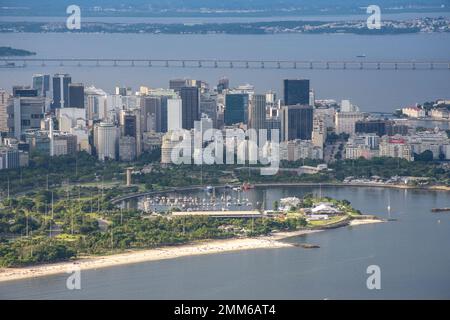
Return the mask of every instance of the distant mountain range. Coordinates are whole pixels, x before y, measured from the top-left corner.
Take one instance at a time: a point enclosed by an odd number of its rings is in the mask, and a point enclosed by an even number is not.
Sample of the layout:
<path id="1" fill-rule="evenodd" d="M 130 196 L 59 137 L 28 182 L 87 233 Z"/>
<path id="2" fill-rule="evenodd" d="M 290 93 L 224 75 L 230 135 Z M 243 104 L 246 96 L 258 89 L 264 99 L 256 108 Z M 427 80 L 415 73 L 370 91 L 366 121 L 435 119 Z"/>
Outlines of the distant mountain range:
<path id="1" fill-rule="evenodd" d="M 82 14 L 86 16 L 196 16 L 208 15 L 231 16 L 239 15 L 258 16 L 283 15 L 320 14 L 346 14 L 365 13 L 364 8 L 371 4 L 366 0 L 241 0 L 116 0 L 60 0 L 56 1 L 52 0 L 1 0 L 0 15 L 33 16 L 65 16 L 67 6 L 75 3 L 82 8 Z M 386 12 L 433 11 L 450 11 L 450 0 L 379 0 L 375 2 Z"/>

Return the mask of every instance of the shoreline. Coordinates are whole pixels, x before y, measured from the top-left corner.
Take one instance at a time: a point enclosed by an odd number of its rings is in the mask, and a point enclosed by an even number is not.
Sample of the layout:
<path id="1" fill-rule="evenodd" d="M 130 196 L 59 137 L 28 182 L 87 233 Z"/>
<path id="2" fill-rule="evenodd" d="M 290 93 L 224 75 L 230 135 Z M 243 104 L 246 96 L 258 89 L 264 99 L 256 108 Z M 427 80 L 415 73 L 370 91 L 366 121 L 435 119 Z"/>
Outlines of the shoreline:
<path id="1" fill-rule="evenodd" d="M 238 238 L 214 240 L 206 240 L 193 243 L 174 246 L 169 246 L 150 249 L 132 250 L 110 255 L 81 257 L 75 260 L 49 264 L 44 264 L 26 267 L 6 268 L 0 268 L 0 283 L 5 282 L 27 279 L 74 272 L 76 270 L 90 270 L 146 262 L 157 261 L 210 254 L 215 254 L 260 249 L 292 248 L 296 245 L 281 241 L 285 239 L 324 231 L 327 229 L 307 229 L 288 232 L 277 232 L 270 235 L 252 238 Z M 352 226 L 384 222 L 382 219 L 360 219 L 357 221 L 353 220 L 346 226 Z"/>
<path id="2" fill-rule="evenodd" d="M 110 255 L 80 257 L 75 260 L 62 262 L 24 267 L 6 268 L 0 268 L 0 283 L 8 281 L 21 280 L 29 278 L 34 278 L 65 273 L 69 271 L 73 272 L 77 268 L 84 270 L 97 269 L 137 263 L 173 259 L 182 257 L 203 255 L 259 249 L 264 249 L 294 247 L 294 245 L 280 241 L 284 239 L 319 232 L 323 230 L 299 230 L 290 232 L 278 232 L 271 235 L 252 238 L 215 239 L 174 246 L 168 246 L 150 249 L 132 250 Z"/>
<path id="3" fill-rule="evenodd" d="M 316 186 L 325 187 L 353 187 L 378 188 L 398 189 L 411 190 L 434 191 L 439 191 L 450 192 L 450 186 L 441 185 L 425 186 L 414 186 L 399 184 L 362 183 L 351 183 L 329 182 L 320 183 L 302 182 L 293 182 L 291 183 L 287 182 L 273 183 L 267 182 L 269 183 L 257 183 L 253 184 L 256 188 L 267 187 L 318 187 Z M 151 195 L 159 195 L 174 192 L 187 191 L 191 191 L 205 188 L 205 186 L 195 185 L 196 186 L 182 187 L 169 187 L 165 190 L 151 191 L 147 191 L 129 194 L 110 199 L 111 203 L 116 204 L 120 202 Z M 225 184 L 213 185 L 216 188 L 221 188 L 225 187 Z M 234 185 L 242 185 L 240 184 L 231 184 Z"/>

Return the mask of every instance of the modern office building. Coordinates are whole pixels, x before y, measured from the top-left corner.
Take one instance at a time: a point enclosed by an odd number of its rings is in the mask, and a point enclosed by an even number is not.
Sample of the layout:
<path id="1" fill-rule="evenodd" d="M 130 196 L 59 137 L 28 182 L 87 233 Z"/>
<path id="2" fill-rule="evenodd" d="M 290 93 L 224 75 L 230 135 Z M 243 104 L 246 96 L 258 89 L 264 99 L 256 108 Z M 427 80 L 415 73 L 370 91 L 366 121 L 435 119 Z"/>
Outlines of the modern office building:
<path id="1" fill-rule="evenodd" d="M 360 120 L 355 123 L 355 133 L 374 133 L 376 134 L 380 137 L 385 136 L 386 132 L 387 121 L 383 120 Z"/>
<path id="2" fill-rule="evenodd" d="M 360 112 L 336 112 L 335 116 L 336 132 L 338 134 L 345 133 L 350 134 L 350 135 L 355 133 L 355 125 L 357 121 L 360 121 L 364 119 L 364 114 Z"/>
<path id="3" fill-rule="evenodd" d="M 341 100 L 340 109 L 339 111 L 342 112 L 360 112 L 360 110 L 358 106 L 354 105 L 349 101 L 351 100 Z"/>
<path id="4" fill-rule="evenodd" d="M 51 79 L 50 75 L 44 74 L 34 74 L 32 78 L 32 85 L 33 89 L 36 89 L 39 96 L 43 96 L 45 97 L 49 94 L 51 89 L 50 86 L 50 79 Z"/>
<path id="5" fill-rule="evenodd" d="M 172 131 L 173 130 L 178 130 L 182 129 L 182 100 L 178 98 L 171 98 L 173 99 L 168 99 L 167 111 L 168 117 L 168 132 Z"/>
<path id="6" fill-rule="evenodd" d="M 297 105 L 283 106 L 281 109 L 281 125 L 282 135 L 281 137 L 283 141 L 288 141 L 297 139 L 306 140 L 311 140 L 313 127 L 313 108 L 307 104 L 308 105 Z"/>
<path id="7" fill-rule="evenodd" d="M 404 136 L 408 134 L 409 130 L 410 129 L 408 125 L 404 124 L 396 123 L 393 121 L 388 121 L 387 125 L 386 126 L 386 134 L 390 136 L 398 135 L 402 135 Z"/>
<path id="8" fill-rule="evenodd" d="M 229 88 L 229 79 L 225 77 L 221 77 L 223 78 L 219 79 L 217 87 L 217 91 L 218 93 L 222 93 L 224 90 L 228 90 Z"/>
<path id="9" fill-rule="evenodd" d="M 136 158 L 136 140 L 134 137 L 130 136 L 123 136 L 119 138 L 119 158 L 121 161 L 125 161 L 129 162 L 135 160 Z"/>
<path id="10" fill-rule="evenodd" d="M 213 126 L 217 128 L 217 94 L 208 92 L 201 95 L 200 100 L 200 113 L 202 114 L 206 114 L 213 122 Z"/>
<path id="11" fill-rule="evenodd" d="M 249 94 L 243 93 L 228 93 L 225 97 L 224 124 L 228 126 L 235 124 L 242 123 L 247 124 L 248 120 Z"/>
<path id="12" fill-rule="evenodd" d="M 142 131 L 144 132 L 153 131 L 158 132 L 162 132 L 162 108 L 163 100 L 162 96 L 145 96 L 141 99 Z"/>
<path id="13" fill-rule="evenodd" d="M 138 158 L 141 154 L 142 149 L 141 142 L 142 131 L 141 130 L 141 120 L 140 109 L 135 109 L 131 110 L 122 110 L 120 117 L 121 136 L 129 136 L 135 138 L 136 146 L 136 155 Z"/>
<path id="14" fill-rule="evenodd" d="M 104 161 L 108 159 L 117 159 L 118 143 L 119 134 L 118 129 L 114 124 L 105 122 L 101 122 L 96 124 L 94 130 L 94 143 L 99 161 Z"/>
<path id="15" fill-rule="evenodd" d="M 9 134 L 19 139 L 28 129 L 40 129 L 41 125 L 41 119 L 43 119 L 46 104 L 45 97 L 22 97 L 18 96 L 10 99 L 7 108 L 8 117 L 7 122 L 8 130 Z"/>
<path id="16" fill-rule="evenodd" d="M 13 96 L 16 97 L 37 97 L 38 95 L 38 91 L 28 86 L 13 86 Z"/>
<path id="17" fill-rule="evenodd" d="M 168 100 L 172 97 L 170 96 L 161 96 L 161 132 L 164 133 L 168 131 Z"/>
<path id="18" fill-rule="evenodd" d="M 77 136 L 75 135 L 70 134 L 66 133 L 55 133 L 53 136 L 53 155 L 55 156 L 66 155 L 72 155 L 76 153 L 77 151 Z"/>
<path id="19" fill-rule="evenodd" d="M 200 117 L 200 93 L 198 87 L 181 87 L 179 94 L 182 101 L 182 129 L 190 130 L 194 128 L 194 121 L 198 121 Z"/>
<path id="20" fill-rule="evenodd" d="M 108 96 L 106 92 L 101 89 L 96 88 L 92 86 L 84 88 L 84 97 L 86 117 L 87 120 L 96 120 L 107 119 L 109 115 L 108 113 Z M 110 105 L 112 110 L 112 102 Z"/>
<path id="21" fill-rule="evenodd" d="M 53 94 L 53 101 L 51 105 L 52 110 L 59 108 L 68 107 L 69 99 L 69 85 L 71 82 L 71 78 L 69 74 L 55 74 L 53 77 L 53 86 L 52 90 Z"/>
<path id="22" fill-rule="evenodd" d="M 72 83 L 68 85 L 69 94 L 68 95 L 68 107 L 73 108 L 85 108 L 85 104 L 84 99 L 85 99 L 84 88 L 83 84 L 79 83 Z"/>
<path id="23" fill-rule="evenodd" d="M 116 86 L 115 89 L 115 94 L 117 95 L 124 96 L 128 96 L 132 94 L 132 89 L 129 87 L 124 87 Z"/>
<path id="24" fill-rule="evenodd" d="M 272 140 L 279 139 L 276 141 L 281 141 L 281 122 L 280 117 L 271 117 L 267 119 L 266 120 L 266 127 L 268 131 L 267 139 L 270 140 Z M 276 133 L 276 130 L 278 130 L 278 138 L 276 136 L 272 136 L 273 133 Z"/>
<path id="25" fill-rule="evenodd" d="M 306 79 L 284 79 L 283 82 L 283 91 L 284 105 L 288 106 L 289 105 L 295 105 L 299 104 L 304 105 L 309 105 L 310 101 L 310 81 Z"/>
<path id="26" fill-rule="evenodd" d="M 0 170 L 5 169 L 12 169 L 19 168 L 20 166 L 20 151 L 16 149 L 8 147 L 0 146 Z"/>
<path id="27" fill-rule="evenodd" d="M 10 94 L 5 90 L 4 89 L 0 89 L 0 132 L 8 132 L 8 128 L 7 121 L 8 117 L 7 108 L 8 102 L 10 98 Z"/>
<path id="28" fill-rule="evenodd" d="M 173 80 L 169 80 L 169 89 L 173 90 L 178 93 L 181 91 L 181 88 L 188 86 L 190 81 L 186 79 L 171 79 Z"/>
<path id="29" fill-rule="evenodd" d="M 213 128 L 213 121 L 207 115 L 203 114 L 199 121 L 195 121 L 194 126 L 195 132 L 200 133 L 201 133 L 201 137 L 204 137 L 205 132 Z"/>
<path id="30" fill-rule="evenodd" d="M 261 129 L 266 129 L 266 94 L 254 94 L 251 99 L 249 106 L 249 119 L 248 123 L 250 128 L 257 130 L 257 131 Z"/>
<path id="31" fill-rule="evenodd" d="M 174 90 L 168 89 L 156 88 L 158 89 L 153 89 L 147 88 L 146 93 L 141 100 L 141 107 L 143 103 L 142 100 L 148 96 L 150 97 L 159 98 L 160 102 L 160 122 L 159 131 L 164 133 L 168 131 L 168 99 L 178 98 L 178 94 Z M 143 129 L 143 132 L 148 131 Z M 144 128 L 144 124 L 142 127 Z M 144 111 L 143 116 L 144 118 Z"/>

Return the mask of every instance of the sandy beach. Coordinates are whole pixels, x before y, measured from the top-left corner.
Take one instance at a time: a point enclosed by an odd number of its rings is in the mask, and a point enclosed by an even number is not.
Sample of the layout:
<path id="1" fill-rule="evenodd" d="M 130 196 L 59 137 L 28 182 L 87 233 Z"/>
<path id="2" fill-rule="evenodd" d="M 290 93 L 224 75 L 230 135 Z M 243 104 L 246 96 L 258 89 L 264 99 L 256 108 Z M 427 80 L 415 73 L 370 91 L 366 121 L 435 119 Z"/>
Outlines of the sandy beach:
<path id="1" fill-rule="evenodd" d="M 284 239 L 322 231 L 324 230 L 301 230 L 290 232 L 278 232 L 269 236 L 265 236 L 252 238 L 239 238 L 219 240 L 209 240 L 183 245 L 167 247 L 163 247 L 152 249 L 132 250 L 116 254 L 100 256 L 81 257 L 73 261 L 41 265 L 19 268 L 0 268 L 0 282 L 39 277 L 64 273 L 70 273 L 76 270 L 83 270 L 96 269 L 128 264 L 178 258 L 188 256 L 211 254 L 258 249 L 271 249 L 289 247 L 294 247 L 293 245 L 282 241 Z M 354 219 L 348 225 L 353 226 L 385 222 L 378 219 Z"/>
<path id="2" fill-rule="evenodd" d="M 292 232 L 280 232 L 269 236 L 250 238 L 243 238 L 219 240 L 211 240 L 184 245 L 142 250 L 135 250 L 107 256 L 101 256 L 83 257 L 73 261 L 19 268 L 0 268 L 0 282 L 45 276 L 69 272 L 72 272 L 77 269 L 82 270 L 95 269 L 142 262 L 170 259 L 189 256 L 229 252 L 256 249 L 266 249 L 275 248 L 292 247 L 291 244 L 280 241 L 280 240 L 291 237 L 317 232 L 321 230 L 300 230 Z"/>
<path id="3" fill-rule="evenodd" d="M 353 219 L 355 220 L 351 220 L 349 224 L 351 226 L 355 226 L 359 225 L 368 224 L 380 223 L 385 222 L 385 221 L 378 219 Z"/>

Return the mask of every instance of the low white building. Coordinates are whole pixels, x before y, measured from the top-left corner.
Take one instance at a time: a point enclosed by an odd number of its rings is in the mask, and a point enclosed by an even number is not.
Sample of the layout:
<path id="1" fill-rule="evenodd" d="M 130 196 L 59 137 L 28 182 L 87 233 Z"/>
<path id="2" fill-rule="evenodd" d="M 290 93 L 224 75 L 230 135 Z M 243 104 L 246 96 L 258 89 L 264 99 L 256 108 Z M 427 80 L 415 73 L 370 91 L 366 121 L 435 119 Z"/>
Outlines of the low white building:
<path id="1" fill-rule="evenodd" d="M 337 208 L 332 204 L 328 203 L 319 203 L 314 207 L 310 209 L 311 214 L 340 214 L 343 212 Z"/>
<path id="2" fill-rule="evenodd" d="M 414 106 L 415 107 L 410 107 L 402 108 L 402 113 L 407 116 L 413 118 L 421 118 L 426 116 L 426 111 L 418 107 Z"/>

